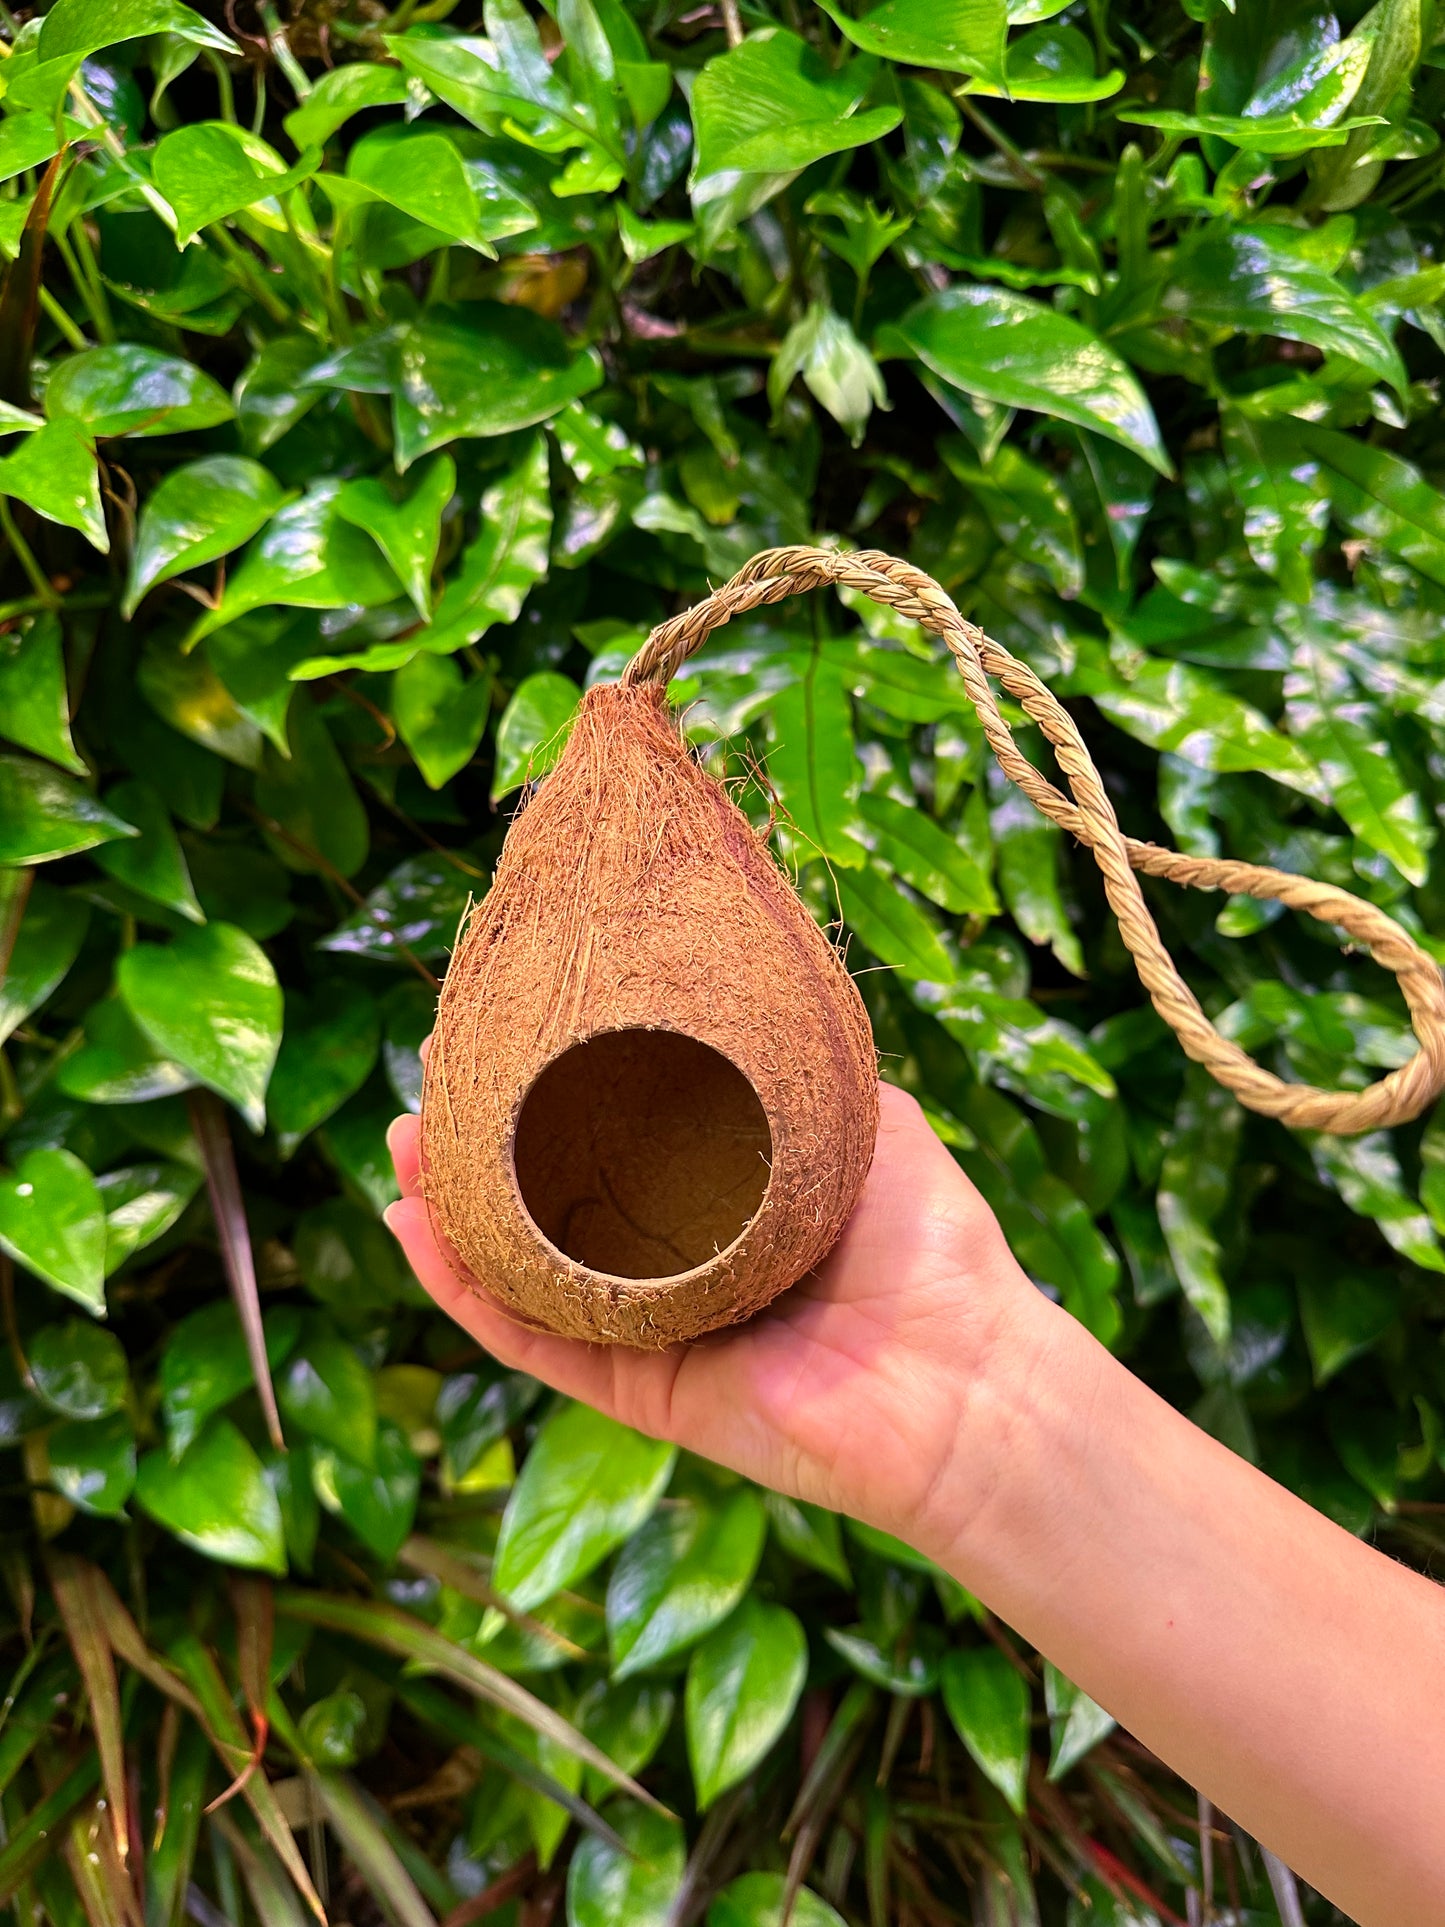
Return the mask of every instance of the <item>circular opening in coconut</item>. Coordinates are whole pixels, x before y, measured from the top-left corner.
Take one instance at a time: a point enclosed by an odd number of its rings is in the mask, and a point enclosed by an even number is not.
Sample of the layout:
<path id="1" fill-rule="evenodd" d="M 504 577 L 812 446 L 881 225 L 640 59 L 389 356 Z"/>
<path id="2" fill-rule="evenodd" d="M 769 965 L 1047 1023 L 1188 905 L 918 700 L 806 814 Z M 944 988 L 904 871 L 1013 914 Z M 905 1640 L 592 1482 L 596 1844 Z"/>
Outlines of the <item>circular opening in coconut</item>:
<path id="1" fill-rule="evenodd" d="M 704 1265 L 735 1242 L 756 1214 L 768 1187 L 772 1142 L 765 1111 L 751 1083 L 727 1057 L 689 1036 L 664 1030 L 627 1029 L 599 1034 L 570 1047 L 542 1069 L 523 1102 L 514 1133 L 513 1162 L 519 1196 L 535 1227 L 560 1253 L 595 1272 L 630 1279 L 669 1279 Z"/>

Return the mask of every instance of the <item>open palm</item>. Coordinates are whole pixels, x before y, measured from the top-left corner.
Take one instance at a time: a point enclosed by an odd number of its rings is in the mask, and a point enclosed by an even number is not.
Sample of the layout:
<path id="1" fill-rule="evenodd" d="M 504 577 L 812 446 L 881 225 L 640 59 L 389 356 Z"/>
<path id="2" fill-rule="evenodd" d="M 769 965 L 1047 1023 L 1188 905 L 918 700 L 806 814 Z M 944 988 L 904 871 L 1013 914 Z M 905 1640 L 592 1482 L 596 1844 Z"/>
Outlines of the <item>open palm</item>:
<path id="1" fill-rule="evenodd" d="M 388 1136 L 404 1197 L 385 1214 L 418 1278 L 437 1304 L 498 1359 L 655 1437 L 672 1441 L 777 1489 L 905 1534 L 922 1517 L 954 1448 L 961 1383 L 978 1376 L 1025 1283 L 988 1208 L 929 1127 L 915 1100 L 884 1085 L 877 1150 L 864 1192 L 840 1242 L 824 1264 L 747 1325 L 663 1352 L 646 1353 L 536 1333 L 513 1322 L 438 1241 L 420 1190 L 418 1119 L 404 1115 Z"/>

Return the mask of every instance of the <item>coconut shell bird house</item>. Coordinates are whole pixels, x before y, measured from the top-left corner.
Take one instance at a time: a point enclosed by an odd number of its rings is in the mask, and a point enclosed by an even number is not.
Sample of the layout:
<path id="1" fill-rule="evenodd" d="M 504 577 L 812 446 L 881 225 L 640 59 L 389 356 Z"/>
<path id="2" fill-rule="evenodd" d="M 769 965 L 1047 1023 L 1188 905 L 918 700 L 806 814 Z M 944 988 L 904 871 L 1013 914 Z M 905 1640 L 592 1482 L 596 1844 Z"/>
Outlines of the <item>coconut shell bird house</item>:
<path id="1" fill-rule="evenodd" d="M 1259 865 L 1187 856 L 1125 836 L 1073 720 L 1029 669 L 967 622 L 928 576 L 883 554 L 793 549 L 763 553 L 721 590 L 656 630 L 620 680 L 587 693 L 560 761 L 511 825 L 490 892 L 467 916 L 440 998 L 422 1105 L 423 1186 L 436 1230 L 461 1273 L 523 1324 L 574 1337 L 655 1350 L 747 1319 L 823 1261 L 840 1235 L 868 1175 L 878 1121 L 876 1058 L 867 1013 L 843 962 L 744 813 L 690 755 L 667 703 L 667 682 L 710 633 L 732 617 L 824 583 L 851 587 L 919 622 L 947 643 L 999 763 L 1036 806 L 1094 851 L 1111 905 L 1151 998 L 1186 1050 L 1249 1107 L 1302 1128 L 1349 1133 L 1415 1117 L 1445 1087 L 1445 980 L 1432 960 L 1386 913 L 1344 891 Z M 1135 874 L 1278 900 L 1342 928 L 1398 976 L 1422 1048 L 1407 1064 L 1362 1091 L 1328 1092 L 1277 1078 L 1216 1032 L 1166 953 Z M 1015 747 L 989 679 L 1021 703 L 1052 744 L 1070 793 L 1055 788 Z"/>

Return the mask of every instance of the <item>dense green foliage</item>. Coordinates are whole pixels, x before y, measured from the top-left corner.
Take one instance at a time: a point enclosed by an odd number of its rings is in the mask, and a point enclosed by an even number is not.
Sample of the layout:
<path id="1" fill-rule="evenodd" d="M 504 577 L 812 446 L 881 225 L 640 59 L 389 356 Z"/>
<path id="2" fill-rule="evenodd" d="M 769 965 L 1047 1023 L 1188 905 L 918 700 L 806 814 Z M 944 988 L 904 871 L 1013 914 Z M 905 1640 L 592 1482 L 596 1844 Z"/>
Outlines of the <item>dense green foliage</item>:
<path id="1" fill-rule="evenodd" d="M 1429 943 L 1445 926 L 1445 541 L 1439 159 L 1445 64 L 1427 0 L 1335 16 L 1303 0 L 882 0 L 882 5 L 485 0 L 336 0 L 194 12 L 177 0 L 59 0 L 43 19 L 1 11 L 0 876 L 4 1527 L 0 1891 L 25 1922 L 303 1921 L 313 1880 L 338 1920 L 775 1924 L 791 1870 L 799 1926 L 1193 1921 L 1331 1917 L 1226 1828 L 1202 1855 L 1196 1801 L 942 1575 L 880 1535 L 754 1490 L 498 1371 L 425 1303 L 376 1216 L 394 1194 L 382 1131 L 418 1095 L 419 1047 L 460 910 L 487 882 L 510 806 L 555 753 L 584 683 L 614 674 L 645 631 L 767 544 L 824 539 L 908 555 L 1071 703 L 1130 832 L 1310 872 L 1371 896 Z M 953 671 L 907 624 L 818 601 L 725 632 L 677 686 L 697 748 L 765 821 L 821 920 L 843 920 L 889 1076 L 917 1091 L 1037 1280 L 1201 1423 L 1359 1532 L 1423 1559 L 1440 1540 L 1445 1129 L 1309 1141 L 1257 1120 L 1185 1065 L 1133 978 L 1090 863 L 996 777 Z M 1313 923 L 1150 887 L 1166 938 L 1221 1027 L 1288 1076 L 1361 1085 L 1411 1049 L 1394 986 Z M 677 1817 L 610 1786 L 604 1754 Z"/>

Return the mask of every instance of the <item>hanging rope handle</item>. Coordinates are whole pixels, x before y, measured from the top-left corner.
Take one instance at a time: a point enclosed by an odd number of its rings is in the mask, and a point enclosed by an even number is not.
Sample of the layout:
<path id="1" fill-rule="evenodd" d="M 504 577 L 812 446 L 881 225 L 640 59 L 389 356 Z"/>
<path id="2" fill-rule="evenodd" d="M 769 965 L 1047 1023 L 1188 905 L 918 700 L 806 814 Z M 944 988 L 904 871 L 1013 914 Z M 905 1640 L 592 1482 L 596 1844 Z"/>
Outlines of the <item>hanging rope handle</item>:
<path id="1" fill-rule="evenodd" d="M 1157 1011 L 1175 1032 L 1184 1050 L 1248 1108 L 1297 1128 L 1350 1135 L 1416 1118 L 1445 1088 L 1445 976 L 1402 927 L 1375 906 L 1348 892 L 1288 872 L 1240 861 L 1189 856 L 1123 835 L 1101 778 L 1072 718 L 1030 668 L 964 618 L 941 587 L 923 571 L 879 551 L 838 552 L 790 546 L 763 552 L 705 600 L 656 628 L 623 673 L 624 685 L 669 681 L 715 630 L 739 615 L 827 583 L 861 592 L 941 637 L 953 656 L 998 763 L 1040 811 L 1092 850 L 1127 947 Z M 1134 871 L 1189 886 L 1276 901 L 1343 929 L 1398 979 L 1420 1048 L 1410 1061 L 1361 1091 L 1329 1091 L 1285 1081 L 1267 1071 L 1213 1027 L 1164 947 Z M 1073 800 L 1052 785 L 1019 751 L 987 678 L 993 677 L 1018 701 L 1051 743 Z"/>

